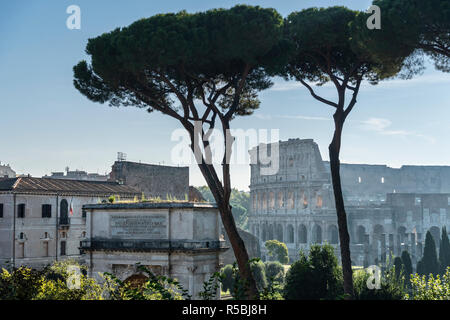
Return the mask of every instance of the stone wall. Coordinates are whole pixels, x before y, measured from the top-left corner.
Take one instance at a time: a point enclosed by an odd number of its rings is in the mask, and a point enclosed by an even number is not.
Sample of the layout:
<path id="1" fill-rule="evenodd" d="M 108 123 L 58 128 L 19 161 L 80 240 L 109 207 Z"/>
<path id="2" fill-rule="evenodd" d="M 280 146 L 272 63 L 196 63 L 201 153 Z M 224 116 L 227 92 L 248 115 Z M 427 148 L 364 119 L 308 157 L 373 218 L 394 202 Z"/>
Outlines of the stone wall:
<path id="1" fill-rule="evenodd" d="M 124 161 L 116 161 L 112 167 L 110 175 L 110 181 L 118 182 L 133 187 L 143 193 L 147 197 L 158 197 L 165 199 L 169 196 L 179 199 L 184 199 L 189 193 L 189 167 L 177 167 L 146 164 Z"/>
<path id="2" fill-rule="evenodd" d="M 248 253 L 250 258 L 261 258 L 261 253 L 259 239 L 250 233 L 239 228 L 238 229 L 239 234 L 244 242 Z M 222 234 L 226 242 L 226 246 L 231 248 L 225 252 L 221 254 L 221 264 L 225 265 L 228 264 L 233 264 L 236 260 L 231 244 L 227 235 L 225 231 L 222 226 Z"/>
<path id="3" fill-rule="evenodd" d="M 341 164 L 340 170 L 344 196 L 348 204 L 355 204 L 369 202 L 376 202 L 380 203 L 386 200 L 386 194 L 391 193 L 450 193 L 450 166 L 403 166 L 400 168 L 392 168 L 385 165 L 349 164 Z M 329 163 L 325 162 L 328 173 L 329 171 Z"/>

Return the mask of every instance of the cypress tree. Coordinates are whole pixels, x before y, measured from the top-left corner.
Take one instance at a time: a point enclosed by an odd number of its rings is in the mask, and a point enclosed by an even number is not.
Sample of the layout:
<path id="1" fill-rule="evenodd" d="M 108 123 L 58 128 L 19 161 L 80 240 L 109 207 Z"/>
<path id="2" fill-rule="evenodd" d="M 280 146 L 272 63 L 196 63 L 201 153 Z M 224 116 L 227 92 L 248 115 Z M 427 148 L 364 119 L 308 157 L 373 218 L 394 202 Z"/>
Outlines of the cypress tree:
<path id="1" fill-rule="evenodd" d="M 399 257 L 395 257 L 393 262 L 395 270 L 395 275 L 398 280 L 402 271 L 404 274 L 402 259 Z"/>
<path id="2" fill-rule="evenodd" d="M 430 231 L 427 231 L 426 236 L 425 243 L 424 252 L 421 262 L 422 260 L 422 274 L 429 275 L 431 272 L 433 275 L 437 275 L 440 271 L 439 266 L 439 262 L 437 256 L 436 249 L 436 245 L 432 235 L 431 235 Z"/>
<path id="3" fill-rule="evenodd" d="M 420 259 L 417 263 L 416 268 L 416 272 L 420 275 L 426 274 L 425 273 L 423 266 L 423 261 L 421 260 Z"/>
<path id="4" fill-rule="evenodd" d="M 442 229 L 441 242 L 440 241 L 439 259 L 441 270 L 441 274 L 444 274 L 446 270 L 450 265 L 450 243 L 448 235 L 446 229 L 445 225 Z"/>
<path id="5" fill-rule="evenodd" d="M 401 259 L 403 264 L 404 271 L 406 279 L 409 279 L 411 274 L 413 273 L 412 263 L 409 252 L 405 250 L 406 251 L 403 251 L 401 255 Z"/>

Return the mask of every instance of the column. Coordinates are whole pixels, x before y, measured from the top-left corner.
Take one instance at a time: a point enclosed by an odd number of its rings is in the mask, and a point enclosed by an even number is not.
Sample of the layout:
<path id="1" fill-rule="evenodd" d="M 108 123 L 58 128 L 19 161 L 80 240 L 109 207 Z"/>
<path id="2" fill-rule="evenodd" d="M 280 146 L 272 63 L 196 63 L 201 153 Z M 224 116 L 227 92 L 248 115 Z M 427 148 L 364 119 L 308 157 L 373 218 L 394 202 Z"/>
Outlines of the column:
<path id="1" fill-rule="evenodd" d="M 384 263 L 386 262 L 386 233 L 385 235 L 384 233 L 380 235 L 381 247 L 381 262 Z"/>
<path id="2" fill-rule="evenodd" d="M 400 234 L 397 234 L 396 237 L 396 249 L 394 253 L 394 255 L 399 256 L 400 256 L 401 252 L 401 238 Z"/>
<path id="3" fill-rule="evenodd" d="M 364 268 L 368 267 L 370 265 L 371 257 L 370 237 L 369 234 L 365 234 L 364 237 Z"/>
<path id="4" fill-rule="evenodd" d="M 394 254 L 394 234 L 389 234 L 389 258 L 391 258 L 391 255 Z"/>

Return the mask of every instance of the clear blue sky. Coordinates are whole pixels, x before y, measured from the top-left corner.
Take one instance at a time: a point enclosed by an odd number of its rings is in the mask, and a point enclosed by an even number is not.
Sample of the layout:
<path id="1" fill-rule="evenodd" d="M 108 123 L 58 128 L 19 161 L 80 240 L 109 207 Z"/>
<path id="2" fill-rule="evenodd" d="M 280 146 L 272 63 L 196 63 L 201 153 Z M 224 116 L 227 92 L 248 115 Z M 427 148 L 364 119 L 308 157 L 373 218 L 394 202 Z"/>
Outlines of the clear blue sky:
<path id="1" fill-rule="evenodd" d="M 72 84 L 72 66 L 85 57 L 84 50 L 87 39 L 121 26 L 125 26 L 140 18 L 159 13 L 179 11 L 184 9 L 191 12 L 217 7 L 229 7 L 243 1 L 183 1 L 179 0 L 151 1 L 105 1 L 57 0 L 51 1 L 12 1 L 2 3 L 0 13 L 0 161 L 8 163 L 18 172 L 41 176 L 52 171 L 62 171 L 66 167 L 102 173 L 109 171 L 118 151 L 127 152 L 129 160 L 171 164 L 171 150 L 176 143 L 170 139 L 173 130 L 179 127 L 176 121 L 156 113 L 149 115 L 141 110 L 130 108 L 114 108 L 90 102 L 75 90 Z M 363 85 L 358 102 L 345 127 L 341 161 L 353 163 L 385 164 L 396 167 L 406 164 L 435 165 L 450 165 L 450 75 L 437 72 L 430 66 L 423 76 L 407 81 L 396 80 L 375 86 Z M 297 84 L 278 80 L 273 88 L 261 94 L 262 106 L 253 116 L 234 121 L 234 128 L 280 129 L 280 139 L 297 138 L 312 138 L 318 143 L 324 159 L 328 158 L 327 147 L 332 135 L 331 109 L 313 100 L 305 89 Z M 371 1 L 268 0 L 244 2 L 275 8 L 284 16 L 293 11 L 312 6 L 344 5 L 356 9 L 366 9 Z M 66 8 L 73 3 L 81 8 L 81 30 L 66 29 Z M 237 188 L 247 189 L 249 182 L 249 170 L 247 165 L 233 166 L 232 181 Z M 194 165 L 191 170 L 191 184 L 201 185 L 205 182 Z M 323 87 L 321 92 L 327 95 L 333 94 L 332 88 Z"/>

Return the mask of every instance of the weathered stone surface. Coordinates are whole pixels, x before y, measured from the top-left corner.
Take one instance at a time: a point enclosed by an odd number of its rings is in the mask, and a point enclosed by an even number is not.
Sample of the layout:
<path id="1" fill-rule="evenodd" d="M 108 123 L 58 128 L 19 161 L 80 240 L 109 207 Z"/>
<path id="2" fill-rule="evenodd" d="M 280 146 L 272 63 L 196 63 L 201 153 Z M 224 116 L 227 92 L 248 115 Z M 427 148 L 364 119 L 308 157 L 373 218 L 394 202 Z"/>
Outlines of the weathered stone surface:
<path id="1" fill-rule="evenodd" d="M 250 233 L 242 229 L 238 228 L 239 235 L 240 235 L 244 242 L 248 253 L 250 258 L 261 258 L 261 253 L 259 239 Z M 225 231 L 222 226 L 221 233 L 224 238 L 226 242 L 226 246 L 231 248 L 225 252 L 221 256 L 221 264 L 225 265 L 228 264 L 233 264 L 236 260 L 231 244 L 227 235 Z"/>
<path id="2" fill-rule="evenodd" d="M 126 161 L 116 161 L 112 167 L 110 175 L 110 181 L 118 182 L 135 188 L 141 192 L 147 197 L 159 197 L 163 199 L 170 197 L 174 197 L 183 201 L 189 194 L 189 167 L 177 167 L 157 165 L 138 163 Z"/>
<path id="3" fill-rule="evenodd" d="M 198 293 L 202 291 L 204 281 L 209 280 L 212 274 L 219 270 L 219 261 L 221 253 L 227 249 L 224 242 L 219 239 L 219 214 L 217 208 L 210 204 L 188 203 L 175 203 L 166 202 L 160 203 L 102 204 L 83 206 L 88 211 L 87 238 L 82 244 L 82 249 L 90 254 L 85 255 L 90 275 L 94 277 L 100 272 L 113 272 L 123 281 L 135 277 L 142 276 L 140 271 L 135 268 L 137 263 L 148 267 L 152 270 L 157 270 L 159 274 L 178 279 L 182 286 L 196 299 L 200 298 Z"/>

